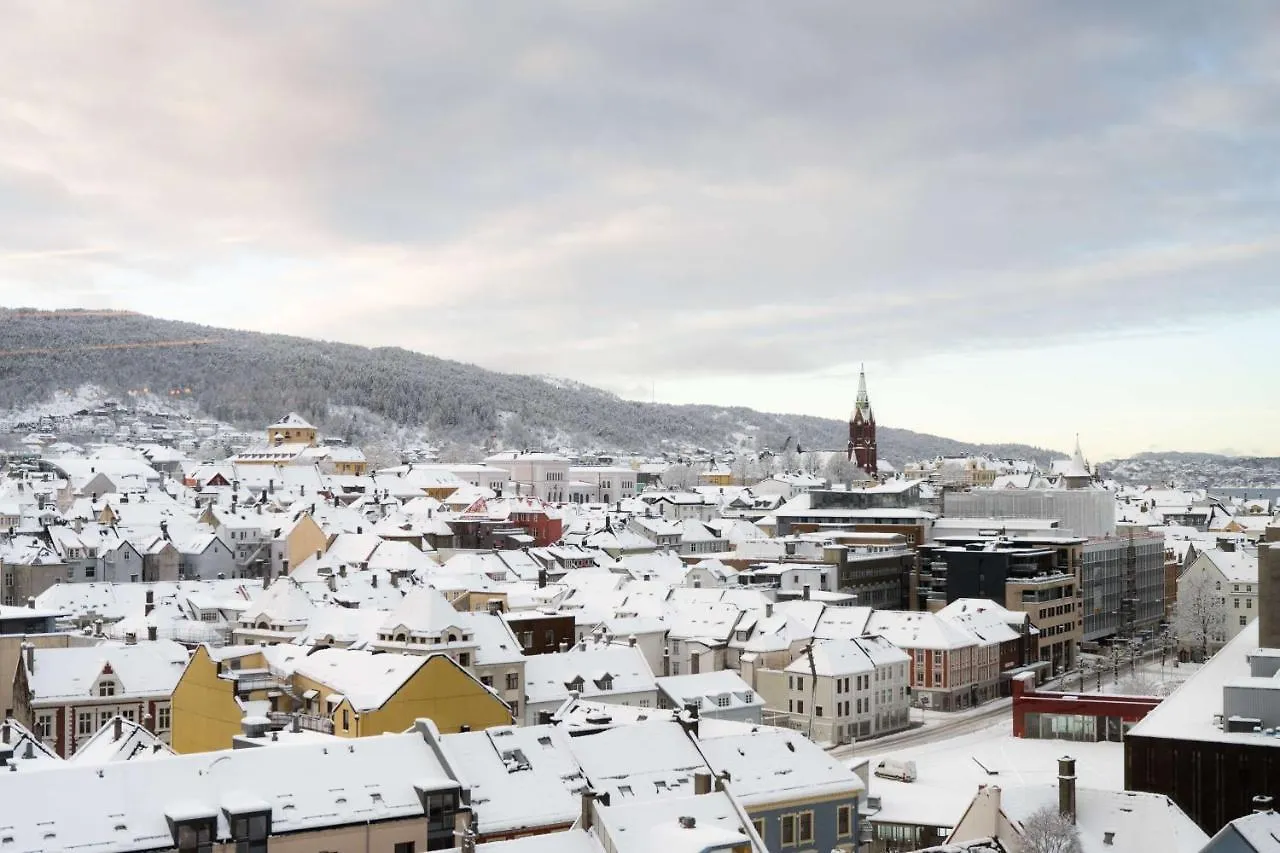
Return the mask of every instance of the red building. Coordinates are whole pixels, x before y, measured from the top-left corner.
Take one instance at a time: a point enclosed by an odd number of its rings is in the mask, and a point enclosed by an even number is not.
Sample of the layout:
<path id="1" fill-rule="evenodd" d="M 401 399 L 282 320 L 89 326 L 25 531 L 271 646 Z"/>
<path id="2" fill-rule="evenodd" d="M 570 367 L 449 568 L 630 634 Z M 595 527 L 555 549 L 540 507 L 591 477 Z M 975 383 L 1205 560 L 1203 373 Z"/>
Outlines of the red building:
<path id="1" fill-rule="evenodd" d="M 1020 738 L 1073 740 L 1080 741 L 1122 741 L 1127 730 L 1141 720 L 1163 700 L 1158 697 L 1092 693 L 1066 693 L 1035 690 L 1034 675 L 1026 674 L 1012 679 L 1013 715 L 1013 735 Z"/>

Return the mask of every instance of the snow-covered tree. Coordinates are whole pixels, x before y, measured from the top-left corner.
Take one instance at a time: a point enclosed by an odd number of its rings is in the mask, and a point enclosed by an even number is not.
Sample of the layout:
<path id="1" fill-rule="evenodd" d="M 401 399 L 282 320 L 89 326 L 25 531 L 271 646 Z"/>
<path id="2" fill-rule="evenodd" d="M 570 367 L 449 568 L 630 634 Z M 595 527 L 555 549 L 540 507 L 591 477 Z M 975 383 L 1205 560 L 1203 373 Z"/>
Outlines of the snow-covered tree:
<path id="1" fill-rule="evenodd" d="M 846 453 L 833 453 L 828 457 L 822 473 L 833 485 L 839 483 L 847 483 L 857 479 L 857 468 L 855 462 L 849 459 Z"/>
<path id="2" fill-rule="evenodd" d="M 1077 827 L 1070 819 L 1061 815 L 1056 805 L 1046 805 L 1035 812 L 1021 823 L 1023 848 L 1026 853 L 1081 853 L 1082 848 Z"/>
<path id="3" fill-rule="evenodd" d="M 668 467 L 661 475 L 661 482 L 667 489 L 690 489 L 698 483 L 698 475 L 691 465 L 678 463 Z"/>
<path id="4" fill-rule="evenodd" d="M 1209 574 L 1202 571 L 1193 574 L 1189 572 L 1179 579 L 1171 631 L 1181 647 L 1198 652 L 1203 660 L 1209 656 L 1212 647 L 1225 641 L 1227 615 L 1225 598 Z"/>

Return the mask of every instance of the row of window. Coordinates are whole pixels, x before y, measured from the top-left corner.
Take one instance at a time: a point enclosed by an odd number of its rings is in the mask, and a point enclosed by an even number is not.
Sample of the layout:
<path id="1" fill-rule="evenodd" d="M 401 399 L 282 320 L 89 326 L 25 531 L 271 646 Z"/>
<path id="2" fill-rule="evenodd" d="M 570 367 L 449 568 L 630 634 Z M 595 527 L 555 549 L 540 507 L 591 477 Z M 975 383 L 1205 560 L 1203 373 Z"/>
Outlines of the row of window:
<path id="1" fill-rule="evenodd" d="M 111 710 L 99 710 L 96 714 L 91 711 L 79 711 L 76 716 L 76 737 L 91 736 L 110 721 L 117 711 Z M 42 739 L 50 739 L 54 737 L 54 714 L 46 712 L 36 714 L 36 735 Z M 168 731 L 171 727 L 171 709 L 167 706 L 159 706 L 155 726 L 157 731 Z M 135 711 L 132 707 L 119 709 L 119 715 L 131 722 L 136 722 Z"/>

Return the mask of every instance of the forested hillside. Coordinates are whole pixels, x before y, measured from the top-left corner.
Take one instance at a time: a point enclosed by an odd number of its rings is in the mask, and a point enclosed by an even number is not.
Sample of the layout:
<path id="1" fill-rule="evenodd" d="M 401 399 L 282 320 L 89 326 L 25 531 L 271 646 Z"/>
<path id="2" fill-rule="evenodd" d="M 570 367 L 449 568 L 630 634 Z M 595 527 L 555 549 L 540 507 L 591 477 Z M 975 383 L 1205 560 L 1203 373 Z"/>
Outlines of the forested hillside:
<path id="1" fill-rule="evenodd" d="M 569 444 L 579 449 L 644 452 L 701 447 L 713 451 L 748 441 L 757 449 L 780 448 L 788 435 L 811 447 L 841 447 L 847 436 L 847 426 L 839 421 L 806 416 L 766 414 L 743 408 L 639 403 L 575 383 L 499 373 L 398 348 L 370 348 L 285 336 L 219 329 L 125 313 L 93 312 L 46 312 L 0 309 L 0 411 L 45 400 L 56 390 L 91 384 L 119 393 L 145 388 L 156 394 L 183 388 L 211 417 L 252 428 L 294 409 L 330 430 L 346 430 L 347 407 L 361 407 L 405 427 L 422 431 L 433 440 L 465 445 L 508 445 Z M 973 452 L 1046 459 L 1056 454 L 1020 445 L 976 445 L 884 426 L 880 432 L 881 457 L 898 464 L 907 459 Z"/>

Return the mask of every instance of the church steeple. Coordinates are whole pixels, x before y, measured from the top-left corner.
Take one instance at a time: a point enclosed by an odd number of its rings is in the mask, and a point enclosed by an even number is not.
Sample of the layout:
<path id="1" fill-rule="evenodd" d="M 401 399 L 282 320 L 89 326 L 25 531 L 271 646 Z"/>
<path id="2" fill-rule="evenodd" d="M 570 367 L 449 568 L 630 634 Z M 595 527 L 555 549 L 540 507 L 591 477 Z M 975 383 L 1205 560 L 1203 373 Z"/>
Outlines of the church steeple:
<path id="1" fill-rule="evenodd" d="M 855 405 L 849 424 L 849 457 L 856 460 L 858 467 L 874 478 L 877 474 L 876 428 L 874 414 L 870 404 L 866 384 L 865 367 L 860 365 L 859 381 Z"/>

